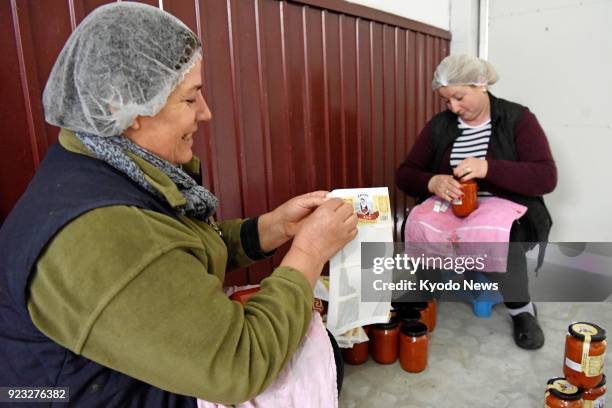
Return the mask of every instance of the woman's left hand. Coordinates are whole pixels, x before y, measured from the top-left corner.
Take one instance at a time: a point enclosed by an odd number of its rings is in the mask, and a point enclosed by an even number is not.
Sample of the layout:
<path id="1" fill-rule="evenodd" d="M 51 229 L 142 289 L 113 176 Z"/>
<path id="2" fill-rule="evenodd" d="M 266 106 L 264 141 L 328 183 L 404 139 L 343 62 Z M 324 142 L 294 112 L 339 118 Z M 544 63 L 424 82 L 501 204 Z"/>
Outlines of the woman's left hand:
<path id="1" fill-rule="evenodd" d="M 488 162 L 484 159 L 477 158 L 473 157 L 468 157 L 459 163 L 456 167 L 453 172 L 455 177 L 462 182 L 477 178 L 482 179 L 486 177 L 488 170 Z"/>
<path id="2" fill-rule="evenodd" d="M 302 221 L 309 215 L 319 206 L 329 199 L 327 197 L 328 191 L 317 191 L 294 197 L 270 212 L 260 216 L 258 222 L 258 229 L 261 249 L 265 252 L 271 251 L 277 248 L 295 236 L 300 227 Z"/>

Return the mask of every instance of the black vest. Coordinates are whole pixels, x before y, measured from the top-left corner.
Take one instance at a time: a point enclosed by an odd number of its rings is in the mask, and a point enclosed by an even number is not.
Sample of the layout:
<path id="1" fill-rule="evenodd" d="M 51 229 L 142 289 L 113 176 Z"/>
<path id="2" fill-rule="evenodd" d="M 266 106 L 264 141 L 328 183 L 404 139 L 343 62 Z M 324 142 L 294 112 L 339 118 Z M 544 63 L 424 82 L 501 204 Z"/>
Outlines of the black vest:
<path id="1" fill-rule="evenodd" d="M 491 108 L 491 122 L 492 128 L 489 149 L 492 159 L 518 161 L 518 156 L 515 143 L 515 128 L 522 112 L 526 108 L 521 105 L 498 98 L 489 93 Z M 529 242 L 528 249 L 532 248 L 538 243 L 542 243 L 538 257 L 538 269 L 543 261 L 546 244 L 552 224 L 552 219 L 542 197 L 529 197 L 508 192 L 504 192 L 501 196 L 519 204 L 526 206 L 528 210 L 525 215 L 520 221 L 526 223 L 529 231 Z M 429 170 L 434 173 L 439 174 L 445 152 L 462 132 L 457 125 L 457 116 L 448 109 L 434 116 L 430 123 L 432 142 L 434 153 L 434 159 L 431 163 Z"/>
<path id="2" fill-rule="evenodd" d="M 29 282 L 36 269 L 36 263 L 46 245 L 60 229 L 82 214 L 96 208 L 115 205 L 130 205 L 176 217 L 172 208 L 134 183 L 124 175 L 103 162 L 83 155 L 72 153 L 55 144 L 50 149 L 31 183 L 6 220 L 0 231 L 0 386 L 69 387 L 71 407 L 197 407 L 195 398 L 170 393 L 98 364 L 55 343 L 38 330 L 31 321 L 27 308 Z M 48 403 L 35 406 L 50 406 L 55 404 Z"/>

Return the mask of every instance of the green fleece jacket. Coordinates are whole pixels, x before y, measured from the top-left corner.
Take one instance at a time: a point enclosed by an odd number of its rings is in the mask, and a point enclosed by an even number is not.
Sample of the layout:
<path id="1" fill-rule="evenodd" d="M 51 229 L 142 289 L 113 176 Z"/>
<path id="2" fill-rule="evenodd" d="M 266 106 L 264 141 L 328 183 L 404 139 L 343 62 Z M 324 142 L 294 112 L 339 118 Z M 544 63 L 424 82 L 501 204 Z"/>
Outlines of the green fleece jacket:
<path id="1" fill-rule="evenodd" d="M 57 343 L 98 363 L 168 391 L 226 404 L 246 401 L 259 394 L 271 383 L 297 348 L 309 325 L 313 298 L 311 288 L 301 272 L 281 266 L 261 283 L 261 290 L 243 306 L 228 299 L 222 289 L 226 269 L 251 264 L 240 242 L 241 219 L 219 223 L 223 238 L 207 223 L 183 217 L 178 220 L 159 213 L 130 206 L 113 206 L 92 210 L 72 221 L 54 237 L 37 263 L 37 270 L 31 283 L 28 309 L 36 327 Z M 172 206 L 184 203 L 184 197 L 165 174 L 141 159 L 132 157 Z M 70 151 L 89 154 L 73 133 L 62 131 L 59 142 Z"/>

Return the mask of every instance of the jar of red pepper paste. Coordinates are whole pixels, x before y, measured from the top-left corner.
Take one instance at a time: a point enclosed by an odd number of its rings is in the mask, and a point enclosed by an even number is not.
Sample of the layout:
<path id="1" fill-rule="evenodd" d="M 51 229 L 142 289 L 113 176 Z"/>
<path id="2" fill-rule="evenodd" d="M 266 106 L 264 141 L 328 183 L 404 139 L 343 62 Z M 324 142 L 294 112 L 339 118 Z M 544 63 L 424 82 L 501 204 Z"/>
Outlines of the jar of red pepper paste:
<path id="1" fill-rule="evenodd" d="M 348 364 L 355 365 L 363 364 L 368 360 L 369 352 L 369 340 L 364 342 L 358 343 L 353 344 L 353 347 L 349 348 L 341 348 L 342 353 L 344 361 Z"/>
<path id="2" fill-rule="evenodd" d="M 604 408 L 605 402 L 605 394 L 607 389 L 606 384 L 606 377 L 603 373 L 602 379 L 598 385 L 593 388 L 584 390 L 583 401 L 584 399 L 584 408 Z"/>
<path id="3" fill-rule="evenodd" d="M 400 364 L 404 370 L 415 373 L 423 371 L 427 367 L 428 347 L 427 326 L 421 322 L 412 322 L 402 326 L 400 330 Z"/>
<path id="4" fill-rule="evenodd" d="M 585 322 L 577 322 L 570 325 L 566 336 L 565 359 L 563 370 L 565 376 L 570 383 L 584 389 L 588 389 L 596 387 L 602 379 L 604 362 L 606 349 L 606 334 L 605 330 L 596 324 Z"/>
<path id="5" fill-rule="evenodd" d="M 397 360 L 398 354 L 399 331 L 400 329 L 397 321 L 393 320 L 388 323 L 377 324 L 373 326 L 371 330 L 373 347 L 372 348 L 372 356 L 375 361 L 381 364 L 392 364 Z"/>
<path id="6" fill-rule="evenodd" d="M 583 408 L 583 398 L 582 400 L 583 393 L 580 388 L 570 383 L 565 378 L 558 377 L 550 379 L 547 383 L 547 390 L 545 394 L 545 401 L 544 408 Z"/>
<path id="7" fill-rule="evenodd" d="M 461 188 L 463 192 L 462 196 L 457 198 L 452 201 L 452 210 L 454 214 L 458 217 L 466 217 L 478 208 L 478 201 L 477 192 L 478 188 L 476 182 L 473 180 L 469 180 L 465 182 L 461 182 Z"/>
<path id="8" fill-rule="evenodd" d="M 431 332 L 435 329 L 437 320 L 437 301 L 436 299 L 432 299 L 427 302 L 428 304 L 427 310 L 428 310 L 430 326 L 428 326 L 429 331 Z"/>
<path id="9" fill-rule="evenodd" d="M 431 317 L 431 308 L 430 310 L 428 302 L 413 302 L 409 304 L 411 309 L 419 311 L 421 315 L 421 320 L 427 327 L 430 332 L 432 328 Z"/>

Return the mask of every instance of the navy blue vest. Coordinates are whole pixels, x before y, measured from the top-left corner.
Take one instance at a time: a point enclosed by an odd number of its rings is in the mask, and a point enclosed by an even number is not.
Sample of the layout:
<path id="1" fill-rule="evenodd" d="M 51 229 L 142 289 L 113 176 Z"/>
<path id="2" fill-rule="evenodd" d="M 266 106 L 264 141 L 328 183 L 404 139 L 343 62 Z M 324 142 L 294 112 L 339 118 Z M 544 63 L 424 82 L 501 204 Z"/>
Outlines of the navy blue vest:
<path id="1" fill-rule="evenodd" d="M 82 214 L 96 208 L 115 205 L 130 205 L 177 217 L 172 208 L 137 185 L 125 176 L 103 162 L 83 155 L 72 153 L 55 144 L 50 149 L 31 183 L 8 217 L 0 230 L 0 386 L 26 386 L 69 387 L 71 405 L 82 407 L 196 407 L 195 398 L 170 393 L 98 364 L 55 343 L 38 330 L 31 321 L 27 308 L 29 282 L 36 268 L 36 262 L 46 245 L 60 229 Z"/>

